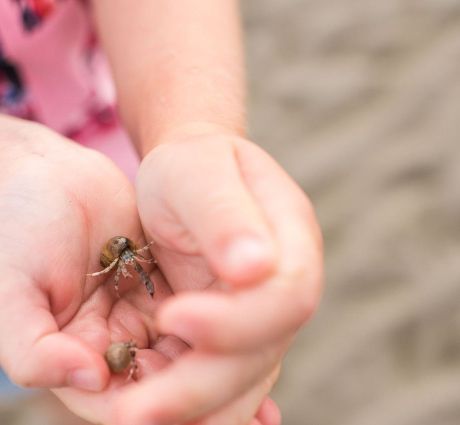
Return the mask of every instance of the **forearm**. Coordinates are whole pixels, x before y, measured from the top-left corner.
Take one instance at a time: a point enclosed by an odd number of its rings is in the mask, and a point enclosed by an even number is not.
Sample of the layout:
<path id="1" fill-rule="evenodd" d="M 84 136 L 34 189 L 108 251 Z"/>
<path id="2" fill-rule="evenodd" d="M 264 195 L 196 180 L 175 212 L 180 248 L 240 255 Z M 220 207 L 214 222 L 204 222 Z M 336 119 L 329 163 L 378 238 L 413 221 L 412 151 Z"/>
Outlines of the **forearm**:
<path id="1" fill-rule="evenodd" d="M 220 127 L 234 133 L 243 133 L 245 124 L 244 111 L 244 78 L 238 5 L 237 0 L 136 0 L 135 5 L 125 0 L 95 0 L 94 5 L 96 19 L 105 48 L 112 66 L 122 118 L 138 148 L 144 155 L 167 134 L 181 128 Z"/>

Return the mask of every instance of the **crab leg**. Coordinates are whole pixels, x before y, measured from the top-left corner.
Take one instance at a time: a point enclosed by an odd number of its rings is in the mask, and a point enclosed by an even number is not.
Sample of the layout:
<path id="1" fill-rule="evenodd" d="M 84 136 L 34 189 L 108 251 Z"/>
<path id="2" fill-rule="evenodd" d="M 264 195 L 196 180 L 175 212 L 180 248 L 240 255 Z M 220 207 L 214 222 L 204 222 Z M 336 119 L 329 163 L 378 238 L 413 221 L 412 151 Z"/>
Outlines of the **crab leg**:
<path id="1" fill-rule="evenodd" d="M 123 260 L 123 258 L 120 262 L 120 266 L 121 270 L 122 273 L 125 278 L 131 278 L 133 277 L 131 273 L 128 270 L 126 266 L 126 264 L 128 264 L 133 265 L 131 261 L 129 263 L 126 261 Z"/>
<path id="2" fill-rule="evenodd" d="M 158 261 L 154 258 L 149 258 L 151 259 L 146 258 L 141 255 L 137 253 L 135 255 L 134 253 L 134 258 L 139 261 L 145 263 L 152 264 L 152 263 L 156 264 L 157 262 Z"/>
<path id="3" fill-rule="evenodd" d="M 116 293 L 119 299 L 120 298 L 119 288 L 119 282 L 120 276 L 122 272 L 122 264 L 120 263 L 117 269 L 114 279 L 114 285 Z"/>
<path id="4" fill-rule="evenodd" d="M 139 254 L 148 250 L 149 247 L 154 244 L 154 241 L 149 242 L 146 246 L 145 246 L 141 248 L 137 249 L 136 249 L 135 253 L 138 254 Z"/>
<path id="5" fill-rule="evenodd" d="M 132 343 L 130 343 L 129 350 L 131 358 L 131 363 L 128 378 L 127 376 L 127 381 L 130 381 L 131 379 L 135 380 L 137 379 L 137 375 L 138 365 L 136 361 L 137 347 Z"/>
<path id="6" fill-rule="evenodd" d="M 152 299 L 154 295 L 154 288 L 153 284 L 150 279 L 149 275 L 148 275 L 137 261 L 133 259 L 133 266 L 136 271 L 140 275 L 141 279 L 147 290 Z"/>
<path id="7" fill-rule="evenodd" d="M 118 256 L 117 258 L 112 261 L 109 266 L 102 270 L 98 272 L 86 274 L 86 276 L 91 276 L 93 277 L 101 275 L 107 273 L 116 265 L 119 260 Z"/>

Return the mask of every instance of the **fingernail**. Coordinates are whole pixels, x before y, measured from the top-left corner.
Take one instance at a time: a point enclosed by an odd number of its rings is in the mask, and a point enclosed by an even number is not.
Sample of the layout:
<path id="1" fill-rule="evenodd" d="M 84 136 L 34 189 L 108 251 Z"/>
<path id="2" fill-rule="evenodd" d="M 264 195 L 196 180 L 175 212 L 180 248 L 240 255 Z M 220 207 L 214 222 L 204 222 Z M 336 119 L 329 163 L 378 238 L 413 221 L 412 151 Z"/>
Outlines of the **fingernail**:
<path id="1" fill-rule="evenodd" d="M 247 236 L 234 240 L 228 247 L 225 255 L 227 264 L 230 268 L 240 269 L 246 265 L 251 264 L 267 263 L 273 259 L 273 248 L 269 242 L 252 236 Z"/>
<path id="2" fill-rule="evenodd" d="M 68 378 L 68 382 L 70 386 L 85 390 L 94 391 L 99 391 L 103 389 L 103 384 L 98 373 L 94 370 L 90 369 L 79 369 L 81 370 L 76 370 L 70 373 Z"/>

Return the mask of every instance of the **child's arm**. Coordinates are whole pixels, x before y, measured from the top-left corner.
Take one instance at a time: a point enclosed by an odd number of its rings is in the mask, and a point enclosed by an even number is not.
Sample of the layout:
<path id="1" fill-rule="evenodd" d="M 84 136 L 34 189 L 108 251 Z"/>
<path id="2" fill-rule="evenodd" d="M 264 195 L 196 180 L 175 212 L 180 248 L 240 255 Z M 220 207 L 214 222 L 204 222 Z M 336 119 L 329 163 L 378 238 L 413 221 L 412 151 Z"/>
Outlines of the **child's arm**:
<path id="1" fill-rule="evenodd" d="M 220 126 L 230 132 L 240 134 L 244 133 L 245 120 L 244 113 L 244 76 L 238 7 L 238 0 L 217 1 L 213 0 L 138 0 L 134 3 L 122 0 L 98 0 L 93 2 L 96 17 L 102 39 L 112 65 L 117 89 L 121 113 L 127 127 L 143 155 L 147 154 L 153 146 L 162 142 L 168 133 L 187 128 L 205 129 L 209 126 Z"/>
<path id="2" fill-rule="evenodd" d="M 319 231 L 310 205 L 304 194 L 268 155 L 244 138 L 244 82 L 237 2 L 233 0 L 141 0 L 134 2 L 118 0 L 98 0 L 93 2 L 101 35 L 112 65 L 118 92 L 122 117 L 144 158 L 137 184 L 138 206 L 144 228 L 166 251 L 157 253 L 163 270 L 174 290 L 203 288 L 212 284 L 212 277 L 246 288 L 234 293 L 188 293 L 176 297 L 158 312 L 158 324 L 161 334 L 174 334 L 193 344 L 194 352 L 166 370 L 132 389 L 117 403 L 116 424 L 156 421 L 166 424 L 180 423 L 212 413 L 215 423 L 235 423 L 236 418 L 250 420 L 273 381 L 272 376 L 296 329 L 307 320 L 318 301 L 321 276 L 321 252 Z M 263 423 L 263 411 L 256 417 Z"/>

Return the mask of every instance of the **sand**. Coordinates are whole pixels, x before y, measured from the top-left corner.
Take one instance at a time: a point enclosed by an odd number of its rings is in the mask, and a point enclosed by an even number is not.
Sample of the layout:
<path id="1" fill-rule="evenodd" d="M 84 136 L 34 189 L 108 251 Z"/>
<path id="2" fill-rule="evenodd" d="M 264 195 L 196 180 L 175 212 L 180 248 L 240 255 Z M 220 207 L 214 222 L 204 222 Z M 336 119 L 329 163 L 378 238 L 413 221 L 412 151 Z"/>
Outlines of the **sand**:
<path id="1" fill-rule="evenodd" d="M 310 325 L 303 330 L 287 358 L 275 398 L 281 404 L 285 425 L 452 425 L 460 423 L 459 343 L 460 319 L 459 301 L 460 293 L 460 165 L 460 2 L 444 0 L 388 0 L 377 2 L 362 0 L 320 0 L 300 1 L 254 0 L 246 3 L 250 71 L 252 136 L 279 160 L 312 198 L 325 236 L 326 286 L 321 309 Z"/>

